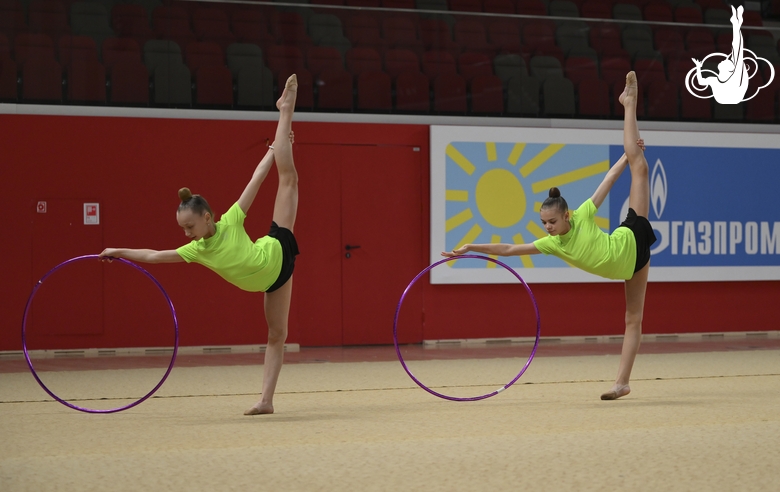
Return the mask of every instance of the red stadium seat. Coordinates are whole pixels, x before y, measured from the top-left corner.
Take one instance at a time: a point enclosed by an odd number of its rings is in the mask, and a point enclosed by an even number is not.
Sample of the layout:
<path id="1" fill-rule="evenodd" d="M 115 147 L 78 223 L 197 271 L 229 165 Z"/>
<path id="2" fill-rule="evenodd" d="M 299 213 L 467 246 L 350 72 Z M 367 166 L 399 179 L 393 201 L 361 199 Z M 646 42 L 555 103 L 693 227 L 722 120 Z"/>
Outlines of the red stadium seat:
<path id="1" fill-rule="evenodd" d="M 672 10 L 670 5 L 665 3 L 652 3 L 644 6 L 644 19 L 648 21 L 661 22 L 673 22 L 674 18 Z"/>
<path id="2" fill-rule="evenodd" d="M 458 73 L 465 78 L 467 82 L 471 82 L 472 79 L 478 76 L 494 76 L 493 72 L 492 59 L 483 53 L 469 52 L 464 52 L 457 58 Z"/>
<path id="3" fill-rule="evenodd" d="M 482 4 L 481 0 L 448 0 L 449 11 L 460 12 L 482 12 Z"/>
<path id="4" fill-rule="evenodd" d="M 637 74 L 639 83 L 643 85 L 648 85 L 654 82 L 666 82 L 667 80 L 662 60 L 657 59 L 637 58 L 634 62 L 634 69 Z"/>
<path id="5" fill-rule="evenodd" d="M 778 92 L 776 88 L 771 85 L 762 89 L 751 99 L 747 101 L 745 119 L 752 122 L 772 122 L 778 120 L 778 115 L 775 109 L 777 106 L 777 100 Z M 749 95 L 752 91 L 749 90 Z"/>
<path id="6" fill-rule="evenodd" d="M 102 64 L 95 59 L 73 57 L 67 68 L 67 99 L 72 102 L 101 103 L 106 103 L 106 71 Z"/>
<path id="7" fill-rule="evenodd" d="M 307 33 L 306 25 L 305 21 L 301 15 L 295 12 L 287 11 L 280 11 L 274 13 L 273 19 L 271 23 L 271 34 L 283 44 L 305 47 L 313 44 Z"/>
<path id="8" fill-rule="evenodd" d="M 689 6 L 680 6 L 675 9 L 674 16 L 676 22 L 687 23 L 694 23 L 699 24 L 703 23 L 703 18 L 702 13 L 699 7 Z"/>
<path id="9" fill-rule="evenodd" d="M 378 70 L 368 70 L 360 72 L 357 78 L 357 109 L 367 111 L 390 111 L 392 108 L 392 81 L 390 76 L 385 72 Z"/>
<path id="10" fill-rule="evenodd" d="M 564 73 L 565 77 L 572 81 L 576 86 L 580 84 L 580 82 L 586 79 L 599 79 L 599 72 L 596 63 L 593 59 L 586 57 L 568 57 L 564 63 Z"/>
<path id="11" fill-rule="evenodd" d="M 293 73 L 297 73 L 305 68 L 304 57 L 300 48 L 296 46 L 278 45 L 267 48 L 265 60 L 266 64 L 276 76 L 283 71 L 289 76 Z M 286 81 L 286 76 L 282 82 Z M 284 88 L 284 83 L 280 86 Z"/>
<path id="12" fill-rule="evenodd" d="M 495 53 L 496 49 L 488 40 L 487 35 L 483 21 L 470 20 L 464 19 L 456 22 L 453 27 L 454 41 L 459 44 L 462 51 L 481 52 L 493 56 Z"/>
<path id="13" fill-rule="evenodd" d="M 62 101 L 62 66 L 51 57 L 32 57 L 26 60 L 22 68 L 22 100 L 27 101 L 43 101 L 53 103 L 58 103 Z"/>
<path id="14" fill-rule="evenodd" d="M 0 52 L 0 100 L 13 102 L 17 100 L 18 96 L 17 81 L 17 65 L 10 57 L 7 52 Z M 0 35 L 4 38 L 4 35 Z"/>
<path id="15" fill-rule="evenodd" d="M 449 26 L 445 21 L 436 19 L 422 18 L 419 23 L 420 37 L 426 50 L 449 51 L 455 57 L 462 51 L 461 46 L 452 39 Z"/>
<path id="16" fill-rule="evenodd" d="M 489 13 L 512 14 L 516 14 L 514 3 L 510 0 L 484 0 L 483 4 L 483 8 L 485 12 Z"/>
<path id="17" fill-rule="evenodd" d="M 679 89 L 676 84 L 668 82 L 652 82 L 647 89 L 647 116 L 651 118 L 670 120 L 675 120 L 679 118 Z"/>
<path id="18" fill-rule="evenodd" d="M 317 108 L 322 109 L 351 111 L 353 108 L 353 76 L 343 68 L 334 68 L 324 70 L 317 78 L 318 95 L 317 102 Z"/>
<path id="19" fill-rule="evenodd" d="M 23 33 L 17 35 L 15 39 L 15 60 L 20 67 L 24 65 L 28 59 L 55 59 L 54 41 L 47 35 L 43 34 L 35 34 Z"/>
<path id="20" fill-rule="evenodd" d="M 225 56 L 223 50 L 218 44 L 209 42 L 193 42 L 188 44 L 184 51 L 185 56 L 184 60 L 192 73 L 196 73 L 199 68 L 206 66 L 225 66 Z"/>
<path id="21" fill-rule="evenodd" d="M 240 42 L 255 44 L 264 49 L 268 46 L 275 44 L 275 40 L 273 36 L 269 31 L 268 25 L 266 17 L 261 11 L 250 9 L 235 9 L 231 15 L 231 21 L 232 33 L 237 37 Z"/>
<path id="22" fill-rule="evenodd" d="M 96 43 L 94 39 L 88 36 L 77 36 L 65 35 L 59 39 L 58 46 L 59 61 L 63 66 L 67 66 L 74 59 L 98 61 L 99 59 Z"/>
<path id="23" fill-rule="evenodd" d="M 442 113 L 450 113 L 465 114 L 467 110 L 467 101 L 466 82 L 463 77 L 455 73 L 445 73 L 438 76 L 433 82 L 433 108 L 435 112 Z"/>
<path id="24" fill-rule="evenodd" d="M 399 74 L 395 79 L 396 97 L 396 110 L 402 112 L 426 112 L 430 111 L 430 84 L 427 76 L 418 71 L 406 71 Z"/>
<path id="25" fill-rule="evenodd" d="M 692 29 L 685 35 L 686 45 L 688 50 L 702 50 L 710 53 L 715 51 L 715 40 L 711 32 L 706 29 Z"/>
<path id="26" fill-rule="evenodd" d="M 232 106 L 233 102 L 233 88 L 232 75 L 229 69 L 224 65 L 216 65 L 200 65 L 197 70 L 193 70 L 195 77 L 196 91 L 195 104 L 199 106 Z"/>
<path id="27" fill-rule="evenodd" d="M 590 0 L 583 3 L 580 9 L 581 16 L 587 18 L 608 19 L 612 19 L 612 7 L 609 3 L 596 0 Z"/>
<path id="28" fill-rule="evenodd" d="M 307 68 L 315 77 L 326 70 L 344 69 L 341 54 L 336 48 L 323 46 L 312 46 L 307 49 L 306 56 L 306 62 Z"/>
<path id="29" fill-rule="evenodd" d="M 352 48 L 346 52 L 346 66 L 347 70 L 356 75 L 368 71 L 382 71 L 382 60 L 379 54 L 375 49 L 369 48 Z"/>
<path id="30" fill-rule="evenodd" d="M 681 118 L 690 120 L 711 121 L 712 117 L 711 99 L 706 99 L 698 98 L 690 94 L 687 89 L 682 86 L 680 92 L 681 102 Z"/>
<path id="31" fill-rule="evenodd" d="M 103 53 L 102 57 L 104 65 L 110 73 L 114 64 L 120 61 L 128 60 L 142 62 L 142 55 L 140 47 L 134 39 L 130 38 L 109 38 L 103 41 L 102 51 Z"/>
<path id="32" fill-rule="evenodd" d="M 581 80 L 577 88 L 579 103 L 578 114 L 582 116 L 597 117 L 608 117 L 610 114 L 610 96 L 609 85 L 605 82 L 597 78 L 590 78 Z"/>
<path id="33" fill-rule="evenodd" d="M 523 27 L 523 44 L 528 47 L 531 51 L 546 47 L 556 47 L 555 40 L 555 31 L 550 26 L 543 24 L 530 24 Z"/>
<path id="34" fill-rule="evenodd" d="M 181 8 L 161 6 L 155 9 L 152 14 L 153 30 L 155 36 L 159 39 L 171 40 L 175 42 L 184 50 L 187 44 L 196 40 L 196 36 L 192 31 L 190 27 L 190 17 L 187 11 Z"/>
<path id="35" fill-rule="evenodd" d="M 487 27 L 488 37 L 489 42 L 495 47 L 497 51 L 505 53 L 522 53 L 522 48 L 520 30 L 519 24 L 516 20 L 504 19 L 502 20 L 490 21 Z"/>
<path id="36" fill-rule="evenodd" d="M 417 32 L 417 28 L 411 17 L 396 15 L 390 17 L 386 17 L 381 20 L 381 33 L 382 39 L 387 47 L 397 49 L 408 49 L 420 54 L 423 49 L 423 43 L 419 38 Z"/>
<path id="37" fill-rule="evenodd" d="M 58 39 L 62 36 L 70 33 L 70 28 L 68 24 L 68 18 L 65 6 L 60 0 L 33 0 L 29 6 L 29 27 L 32 32 L 47 34 L 54 39 Z"/>
<path id="38" fill-rule="evenodd" d="M 196 8 L 192 16 L 192 21 L 193 29 L 198 39 L 202 40 L 207 37 L 222 36 L 227 35 L 232 36 L 228 17 L 226 13 L 216 8 Z"/>
<path id="39" fill-rule="evenodd" d="M 416 72 L 420 71 L 420 63 L 418 58 L 413 51 L 405 50 L 389 50 L 385 53 L 384 62 L 385 70 L 394 80 L 401 72 Z"/>
<path id="40" fill-rule="evenodd" d="M 427 51 L 423 53 L 422 64 L 422 69 L 424 74 L 432 80 L 442 74 L 457 74 L 457 68 L 455 59 L 450 52 L 444 51 Z"/>
<path id="41" fill-rule="evenodd" d="M 113 7 L 111 12 L 112 24 L 115 33 L 121 38 L 131 38 L 136 41 L 139 47 L 143 46 L 150 39 L 154 38 L 154 34 L 151 28 L 147 11 L 143 6 L 134 4 L 118 4 Z"/>
<path id="42" fill-rule="evenodd" d="M 110 69 L 110 75 L 111 79 L 110 88 L 110 100 L 112 104 L 123 104 L 148 105 L 149 101 L 149 72 L 145 65 L 139 60 L 134 59 L 130 57 L 117 57 L 112 62 Z"/>
<path id="43" fill-rule="evenodd" d="M 26 32 L 28 28 L 26 18 L 25 6 L 19 0 L 9 0 L 0 3 L 0 34 L 4 34 L 10 41 L 14 40 L 17 34 Z"/>
<path id="44" fill-rule="evenodd" d="M 487 114 L 498 115 L 502 113 L 504 109 L 503 92 L 503 85 L 501 79 L 493 75 L 475 75 L 469 84 L 471 97 L 471 113 L 476 114 Z"/>
<path id="45" fill-rule="evenodd" d="M 654 33 L 654 46 L 665 58 L 679 52 L 685 50 L 684 38 L 680 30 L 664 28 L 662 29 L 657 29 Z"/>
<path id="46" fill-rule="evenodd" d="M 601 78 L 610 85 L 617 83 L 625 83 L 625 76 L 631 69 L 630 61 L 626 58 L 620 57 L 605 57 L 600 60 Z"/>
<path id="47" fill-rule="evenodd" d="M 611 52 L 622 49 L 621 30 L 617 25 L 600 23 L 592 26 L 589 35 L 590 46 L 601 54 L 605 54 L 607 51 Z"/>

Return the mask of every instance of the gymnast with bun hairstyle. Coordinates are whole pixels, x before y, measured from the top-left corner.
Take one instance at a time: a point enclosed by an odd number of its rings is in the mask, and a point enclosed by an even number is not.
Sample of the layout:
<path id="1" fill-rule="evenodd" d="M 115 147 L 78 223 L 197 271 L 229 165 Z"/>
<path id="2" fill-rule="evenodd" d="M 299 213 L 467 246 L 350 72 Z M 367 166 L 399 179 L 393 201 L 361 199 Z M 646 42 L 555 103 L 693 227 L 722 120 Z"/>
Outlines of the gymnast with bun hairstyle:
<path id="1" fill-rule="evenodd" d="M 262 392 L 260 401 L 243 413 L 247 415 L 274 413 L 273 398 L 283 361 L 284 345 L 287 335 L 295 258 L 299 253 L 293 230 L 298 208 L 298 177 L 293 160 L 292 147 L 294 136 L 291 127 L 297 93 L 297 78 L 294 74 L 288 78 L 282 94 L 276 104 L 280 113 L 274 141 L 256 168 L 252 177 L 236 203 L 216 221 L 212 209 L 203 197 L 185 188 L 179 190 L 180 204 L 177 211 L 177 221 L 191 242 L 175 250 L 123 249 L 107 248 L 100 255 L 102 259 L 123 258 L 137 262 L 156 263 L 194 262 L 206 266 L 237 287 L 250 292 L 265 292 L 264 309 L 269 331 L 267 348 L 265 354 Z M 252 242 L 244 228 L 244 221 L 263 181 L 275 161 L 279 179 L 271 226 L 269 234 Z"/>
<path id="2" fill-rule="evenodd" d="M 644 155 L 644 142 L 640 138 L 636 119 L 637 87 L 636 74 L 632 71 L 626 76 L 626 86 L 618 100 L 625 108 L 623 141 L 625 153 L 610 169 L 592 196 L 571 213 L 558 188 L 550 189 L 548 198 L 543 202 L 540 212 L 541 221 L 549 235 L 528 244 L 467 244 L 451 252 L 442 252 L 443 256 L 450 257 L 472 252 L 504 256 L 539 254 L 554 255 L 587 272 L 607 278 L 625 280 L 626 313 L 625 318 L 625 334 L 617 378 L 611 389 L 601 395 L 601 400 L 615 400 L 630 393 L 629 379 L 641 339 L 641 328 L 650 260 L 650 247 L 657 240 L 647 218 L 649 211 L 649 190 L 648 165 Z M 631 180 L 628 215 L 623 223 L 610 234 L 601 231 L 594 221 L 595 214 L 627 165 L 630 169 Z"/>

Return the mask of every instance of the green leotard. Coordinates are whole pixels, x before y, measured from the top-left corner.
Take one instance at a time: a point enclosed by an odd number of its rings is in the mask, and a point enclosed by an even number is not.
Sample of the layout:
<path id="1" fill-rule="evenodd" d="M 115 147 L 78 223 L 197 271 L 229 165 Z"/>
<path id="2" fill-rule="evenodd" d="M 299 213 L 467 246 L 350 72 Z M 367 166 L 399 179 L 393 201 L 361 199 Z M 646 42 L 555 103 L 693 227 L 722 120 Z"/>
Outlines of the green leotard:
<path id="1" fill-rule="evenodd" d="M 551 254 L 562 259 L 570 264 L 587 272 L 610 279 L 629 279 L 633 277 L 636 260 L 636 240 L 633 232 L 626 227 L 619 227 L 610 234 L 602 231 L 596 224 L 594 218 L 597 209 L 592 200 L 588 200 L 572 213 L 570 220 L 571 230 L 565 234 L 540 238 L 533 243 L 539 251 L 547 255 Z"/>
<path id="2" fill-rule="evenodd" d="M 244 229 L 244 221 L 246 215 L 236 202 L 215 224 L 216 232 L 212 237 L 191 242 L 177 249 L 177 253 L 188 263 L 195 262 L 203 265 L 212 270 L 229 282 L 244 290 L 252 292 L 265 291 L 278 279 L 281 270 L 283 254 L 279 240 L 265 235 L 253 243 Z"/>

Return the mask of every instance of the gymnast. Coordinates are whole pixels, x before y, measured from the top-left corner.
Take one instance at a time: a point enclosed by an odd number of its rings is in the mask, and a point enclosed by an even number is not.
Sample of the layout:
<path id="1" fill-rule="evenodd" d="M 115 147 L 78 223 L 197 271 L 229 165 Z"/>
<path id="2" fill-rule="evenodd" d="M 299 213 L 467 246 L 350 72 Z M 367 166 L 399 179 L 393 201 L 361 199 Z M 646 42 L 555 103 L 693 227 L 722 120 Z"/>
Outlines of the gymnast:
<path id="1" fill-rule="evenodd" d="M 104 259 L 120 258 L 149 263 L 193 262 L 202 264 L 243 290 L 254 292 L 265 292 L 264 309 L 269 331 L 267 348 L 265 354 L 261 400 L 243 413 L 247 415 L 268 414 L 274 413 L 273 398 L 283 361 L 284 345 L 288 332 L 288 323 L 295 258 L 299 253 L 293 230 L 298 208 L 298 176 L 293 162 L 292 147 L 294 136 L 291 127 L 297 93 L 297 79 L 294 73 L 287 80 L 283 92 L 276 105 L 280 112 L 274 141 L 256 168 L 252 177 L 236 203 L 217 222 L 207 201 L 200 195 L 193 195 L 187 187 L 179 190 L 180 203 L 177 213 L 177 221 L 191 242 L 175 250 L 123 249 L 107 248 L 99 256 Z M 252 242 L 244 228 L 245 217 L 274 161 L 279 175 L 279 184 L 275 201 L 272 224 L 268 235 Z"/>
<path id="2" fill-rule="evenodd" d="M 650 247 L 657 239 L 647 218 L 649 211 L 649 190 L 648 165 L 644 155 L 644 142 L 639 137 L 636 115 L 638 88 L 635 71 L 627 73 L 625 89 L 618 99 L 625 109 L 623 139 L 624 153 L 608 172 L 594 194 L 571 214 L 558 188 L 552 188 L 540 211 L 541 221 L 549 235 L 528 244 L 467 244 L 451 252 L 442 252 L 443 256 L 450 257 L 472 252 L 503 256 L 540 254 L 552 254 L 585 271 L 607 278 L 625 280 L 626 311 L 625 318 L 626 325 L 618 374 L 613 387 L 601 395 L 601 400 L 615 400 L 630 393 L 629 379 L 641 339 L 641 327 L 650 261 Z M 630 169 L 631 180 L 628 215 L 623 223 L 610 234 L 601 231 L 594 221 L 594 215 L 627 165 Z"/>

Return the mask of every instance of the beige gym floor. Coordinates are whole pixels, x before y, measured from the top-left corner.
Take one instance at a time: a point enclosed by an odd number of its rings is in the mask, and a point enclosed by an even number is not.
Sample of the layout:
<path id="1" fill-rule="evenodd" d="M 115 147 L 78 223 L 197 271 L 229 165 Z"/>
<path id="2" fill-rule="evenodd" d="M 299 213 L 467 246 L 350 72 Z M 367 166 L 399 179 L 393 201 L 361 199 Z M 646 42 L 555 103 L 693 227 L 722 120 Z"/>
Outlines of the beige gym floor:
<path id="1" fill-rule="evenodd" d="M 392 346 L 365 350 L 373 361 L 328 362 L 328 357 L 296 357 L 284 367 L 276 395 L 274 415 L 244 417 L 241 412 L 256 401 L 262 373 L 260 353 L 243 358 L 202 355 L 182 358 L 156 396 L 129 410 L 104 416 L 77 412 L 52 400 L 33 379 L 22 360 L 0 362 L 0 490 L 5 492 L 63 490 L 312 491 L 559 490 L 712 490 L 721 491 L 779 490 L 780 479 L 780 348 L 773 344 L 747 342 L 688 352 L 683 342 L 665 344 L 668 353 L 640 353 L 634 370 L 631 395 L 617 401 L 599 401 L 600 392 L 608 389 L 617 369 L 619 344 L 603 344 L 605 351 L 583 350 L 594 355 L 574 355 L 541 347 L 538 355 L 518 383 L 497 396 L 478 402 L 451 402 L 434 397 L 415 385 L 397 362 Z M 54 391 L 65 391 L 75 404 L 92 408 L 112 408 L 127 404 L 126 395 L 143 396 L 160 378 L 168 361 L 163 357 L 156 368 L 93 369 L 86 366 L 41 371 L 41 377 Z M 438 391 L 459 396 L 484 394 L 504 385 L 520 370 L 528 355 L 513 358 L 485 347 L 477 356 L 409 359 L 412 372 Z M 644 351 L 665 352 L 651 344 Z"/>

